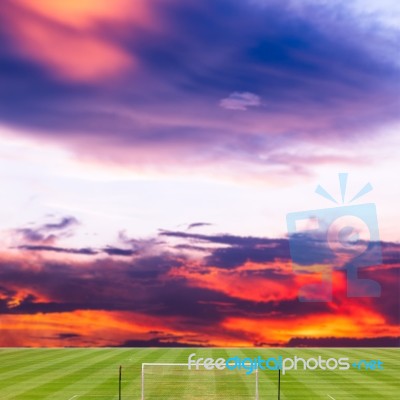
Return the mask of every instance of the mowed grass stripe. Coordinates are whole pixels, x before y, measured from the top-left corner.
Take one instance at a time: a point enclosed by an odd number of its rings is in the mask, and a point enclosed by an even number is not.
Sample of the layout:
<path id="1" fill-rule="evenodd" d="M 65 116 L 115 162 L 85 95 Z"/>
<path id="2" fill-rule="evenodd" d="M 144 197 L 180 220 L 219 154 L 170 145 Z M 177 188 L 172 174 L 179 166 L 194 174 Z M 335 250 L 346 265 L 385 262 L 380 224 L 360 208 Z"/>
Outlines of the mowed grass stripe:
<path id="1" fill-rule="evenodd" d="M 369 371 L 356 369 L 351 366 L 349 370 L 341 371 L 337 370 L 336 374 L 339 376 L 340 381 L 336 380 L 335 384 L 339 383 L 346 388 L 346 392 L 352 395 L 356 395 L 361 398 L 365 398 L 365 396 L 373 394 L 375 399 L 386 398 L 386 394 L 392 393 L 395 388 L 391 386 L 390 382 L 394 382 L 394 380 L 386 375 L 384 370 L 382 371 Z M 326 359 L 332 357 L 346 357 L 351 355 L 350 360 L 351 364 L 355 360 L 364 359 L 368 360 L 370 356 L 374 357 L 377 353 L 367 355 L 365 350 L 358 352 L 349 352 L 339 353 L 336 351 L 322 349 L 318 352 Z M 332 376 L 336 376 L 334 372 Z"/>
<path id="2" fill-rule="evenodd" d="M 227 370 L 215 372 L 219 375 L 220 382 L 221 381 L 219 389 L 223 389 L 224 387 L 223 378 L 229 383 L 225 385 L 226 389 L 225 390 L 226 393 L 234 398 L 249 399 L 255 399 L 255 388 L 256 374 L 250 374 L 246 375 L 246 371 L 242 370 L 235 370 L 233 371 Z M 237 356 L 242 357 L 246 357 L 239 349 L 234 353 L 230 350 L 227 351 L 223 350 L 220 352 L 221 356 L 227 360 L 232 357 Z"/>
<path id="3" fill-rule="evenodd" d="M 51 349 L 47 349 L 46 353 L 42 353 L 39 357 L 31 357 L 31 355 L 27 353 L 21 353 L 20 358 L 16 364 L 7 364 L 7 366 L 21 370 L 25 368 L 32 368 L 37 366 L 43 363 L 44 364 L 52 363 L 56 360 L 61 360 L 78 357 L 82 357 L 82 352 L 71 349 L 55 350 Z M 101 349 L 92 349 L 91 352 L 101 352 Z M 10 368 L 4 373 L 11 373 Z"/>
<path id="4" fill-rule="evenodd" d="M 259 369 L 259 374 L 258 378 L 259 382 L 259 387 L 260 399 L 262 395 L 265 398 L 276 398 L 278 391 L 278 371 L 266 370 Z M 264 349 L 242 349 L 242 353 L 247 357 L 254 359 L 260 356 L 266 360 L 271 357 L 277 358 L 280 354 L 277 349 Z"/>
<path id="5" fill-rule="evenodd" d="M 285 400 L 288 399 L 303 399 L 308 398 L 317 399 L 321 397 L 321 393 L 315 388 L 315 381 L 309 382 L 301 375 L 296 371 L 288 371 L 281 375 L 281 399 Z M 292 350 L 282 350 L 278 353 L 284 358 L 288 357 L 293 358 L 295 354 Z"/>
<path id="6" fill-rule="evenodd" d="M 381 392 L 374 390 L 369 390 L 355 378 L 357 374 L 350 370 L 340 371 L 342 370 L 328 371 L 317 370 L 313 371 L 305 371 L 301 370 L 289 372 L 285 375 L 291 379 L 295 376 L 297 376 L 297 380 L 302 380 L 305 386 L 312 387 L 314 391 L 320 396 L 328 394 L 332 395 L 335 398 L 340 397 L 340 392 L 346 398 L 357 398 L 361 399 L 368 398 L 369 394 L 375 399 L 381 399 Z M 319 349 L 317 350 L 303 350 L 301 355 L 299 356 L 306 359 L 312 357 L 317 358 L 320 354 L 325 360 L 332 357 L 339 358 L 344 354 L 335 351 L 323 349 Z M 285 382 L 286 386 L 289 382 L 293 386 L 293 381 Z M 336 397 L 333 393 L 339 394 Z M 300 351 L 296 351 L 297 356 Z"/>
<path id="7" fill-rule="evenodd" d="M 76 379 L 71 379 L 71 375 L 63 384 L 57 386 L 57 389 L 53 390 L 50 396 L 51 399 L 58 399 L 56 398 L 68 399 L 74 396 L 80 397 L 86 394 L 89 390 L 105 382 L 113 382 L 109 386 L 105 386 L 102 391 L 97 391 L 96 396 L 94 397 L 105 395 L 109 400 L 111 395 L 118 393 L 118 385 L 119 365 L 123 362 L 127 360 L 131 353 L 130 349 L 113 349 L 112 351 L 118 359 L 109 364 L 107 360 L 103 361 L 107 364 L 105 366 L 94 369 L 92 365 L 90 367 L 89 373 L 80 372 Z M 88 383 L 90 384 L 88 388 Z"/>
<path id="8" fill-rule="evenodd" d="M 237 383 L 235 389 L 243 398 L 250 398 L 251 394 L 254 398 L 255 390 L 255 376 L 251 374 L 250 375 L 246 375 L 245 371 L 233 371 L 234 375 L 235 373 L 237 378 Z M 229 352 L 229 358 L 234 355 L 238 355 L 237 352 L 238 352 L 244 356 L 240 349 L 239 350 L 234 352 L 230 351 Z"/>
<path id="9" fill-rule="evenodd" d="M 310 398 L 315 399 L 322 399 L 327 398 L 328 395 L 333 395 L 337 399 L 348 399 L 348 394 L 344 388 L 340 387 L 339 392 L 336 386 L 332 387 L 329 383 L 329 377 L 320 373 L 314 374 L 313 379 L 306 373 L 289 373 L 281 378 L 281 393 L 283 393 L 283 399 L 297 399 L 301 400 Z M 319 385 L 315 383 L 319 381 Z"/>
<path id="10" fill-rule="evenodd" d="M 390 353 L 384 352 L 380 350 L 374 349 L 364 349 L 360 350 L 352 349 L 346 349 L 342 352 L 344 356 L 349 356 L 353 357 L 356 361 L 363 359 L 367 361 L 380 359 L 381 360 L 395 368 L 398 369 L 399 365 L 400 349 L 392 349 Z"/>
<path id="11" fill-rule="evenodd" d="M 124 397 L 128 395 L 128 398 L 136 399 L 140 399 L 141 395 L 141 364 L 144 362 L 158 362 L 166 355 L 170 353 L 170 349 L 165 348 L 163 349 L 143 349 L 139 355 L 136 353 L 138 349 L 132 349 L 132 356 L 128 361 L 127 366 L 124 365 L 123 373 L 122 378 L 123 378 L 122 391 Z M 126 371 L 126 367 L 128 367 L 128 371 Z"/>
<path id="12" fill-rule="evenodd" d="M 206 357 L 211 353 L 214 358 L 236 356 L 254 358 L 261 354 L 264 358 L 284 356 L 308 358 L 322 356 L 326 358 L 350 357 L 351 362 L 363 359 L 381 359 L 384 363 L 384 371 L 359 371 L 353 367 L 348 371 L 292 371 L 282 377 L 282 400 L 330 399 L 328 394 L 336 400 L 396 399 L 400 390 L 397 373 L 399 369 L 399 349 L 262 349 L 73 349 L 37 350 L 25 349 L 19 350 L 13 363 L 18 367 L 6 372 L 19 377 L 22 370 L 24 379 L 15 386 L 1 387 L 10 383 L 0 378 L 0 400 L 68 400 L 75 396 L 74 400 L 117 400 L 118 378 L 118 368 L 120 364 L 127 368 L 123 376 L 123 399 L 140 400 L 142 362 L 175 362 L 186 363 L 189 354 L 195 352 L 197 357 Z M 157 389 L 162 388 L 163 379 L 155 374 L 151 383 L 156 389 L 153 399 L 196 399 L 203 399 L 201 388 L 204 382 L 199 382 L 198 389 L 190 380 L 190 375 L 182 373 L 182 376 L 172 377 L 163 396 L 157 395 Z M 215 371 L 203 371 L 206 383 L 211 392 L 215 387 L 220 399 L 240 397 L 232 394 L 232 390 L 243 385 L 248 388 L 250 397 L 254 396 L 254 389 L 244 371 L 238 371 L 227 374 L 226 384 L 218 382 L 219 372 Z M 277 373 L 273 371 L 264 371 L 259 377 L 260 399 L 276 398 Z M 38 362 L 45 355 L 50 369 L 49 373 L 42 373 L 46 361 Z M 52 371 L 55 365 L 60 364 L 61 357 L 68 365 L 61 366 L 59 371 Z M 255 375 L 250 375 L 251 383 L 255 382 Z M 75 372 L 83 367 L 82 375 Z M 62 374 L 69 375 L 62 380 Z M 225 375 L 229 371 L 219 371 Z M 206 375 L 211 374 L 209 381 Z M 265 390 L 261 390 L 265 382 Z M 249 398 L 246 394 L 241 398 Z M 29 367 L 29 372 L 23 371 Z M 104 362 L 100 363 L 104 355 Z"/>
<path id="13" fill-rule="evenodd" d="M 77 364 L 71 364 L 64 367 L 58 374 L 51 374 L 45 382 L 20 393 L 22 395 L 26 397 L 32 396 L 36 393 L 42 393 L 43 399 L 47 399 L 49 396 L 53 399 L 54 392 L 59 391 L 70 385 L 75 383 L 76 381 L 85 376 L 89 387 L 93 384 L 91 376 L 99 371 L 99 369 L 107 368 L 122 357 L 120 351 L 110 350 L 106 353 L 98 356 L 86 354 L 87 359 L 81 360 L 84 362 Z M 124 351 L 128 353 L 129 349 Z"/>
<path id="14" fill-rule="evenodd" d="M 294 391 L 290 394 L 295 398 L 311 398 L 310 388 L 304 385 L 303 390 L 299 391 L 299 386 L 297 382 L 299 379 L 308 382 L 313 387 L 318 387 L 317 396 L 314 395 L 314 398 L 327 397 L 327 393 L 324 393 L 328 386 L 332 388 L 339 387 L 342 394 L 347 398 L 354 398 L 354 397 L 351 393 L 347 393 L 339 386 L 343 380 L 341 373 L 327 371 L 327 375 L 321 375 L 321 371 L 314 373 L 311 371 L 306 371 L 303 376 L 297 376 L 296 382 L 290 381 L 291 386 L 295 383 Z M 328 351 L 326 357 L 329 358 L 332 356 L 336 357 L 345 356 L 340 349 L 323 350 L 319 349 L 289 349 L 286 353 L 293 357 L 297 355 L 304 358 L 314 357 L 318 357 L 319 354 L 323 355 L 322 351 Z M 276 356 L 280 354 L 284 355 L 283 350 L 281 349 L 253 349 L 251 350 L 243 350 L 243 353 L 247 356 L 254 357 L 260 354 L 267 358 L 271 356 Z M 379 394 L 369 393 L 368 390 L 361 397 L 357 396 L 356 398 L 365 399 L 377 397 L 381 399 L 382 393 Z M 231 355 L 238 355 L 239 349 L 230 349 Z M 287 385 L 286 378 L 282 375 L 282 385 Z M 197 351 L 197 356 L 200 357 L 202 349 Z M 388 398 L 395 398 L 395 395 L 385 397 Z M 355 351 L 361 359 L 360 352 Z M 343 371 L 343 373 L 349 373 L 349 371 Z"/>
<path id="15" fill-rule="evenodd" d="M 298 362 L 298 370 L 293 370 L 288 372 L 282 376 L 282 388 L 290 388 L 285 394 L 290 394 L 290 398 L 303 398 L 308 396 L 312 390 L 316 395 L 316 398 L 328 398 L 329 395 L 336 399 L 343 399 L 352 398 L 346 389 L 342 384 L 344 379 L 343 378 L 348 371 L 334 370 L 335 371 L 318 369 L 312 370 L 303 370 L 303 362 Z M 289 353 L 291 357 L 298 356 L 306 360 L 310 358 L 318 359 L 319 355 L 326 359 L 339 356 L 327 350 L 324 354 L 320 349 L 309 349 L 305 350 L 301 349 L 291 349 Z M 303 384 L 303 388 L 298 393 L 298 383 L 300 380 Z"/>
<path id="16" fill-rule="evenodd" d="M 185 386 L 182 384 L 187 382 L 183 379 L 183 374 L 170 377 L 170 376 L 161 375 L 164 368 L 172 368 L 174 367 L 158 366 L 145 366 L 145 399 L 160 399 L 179 398 L 179 392 L 183 391 Z M 181 349 L 175 349 L 175 352 L 167 352 L 156 362 L 165 363 L 181 363 L 182 361 L 181 354 L 185 351 Z M 182 381 L 180 383 L 172 381 L 175 380 L 173 379 Z M 147 369 L 147 375 L 146 372 L 146 367 Z"/>
<path id="17" fill-rule="evenodd" d="M 269 375 L 264 371 L 260 369 L 258 371 L 258 378 L 256 377 L 256 373 L 254 370 L 251 374 L 247 375 L 245 371 L 240 371 L 240 373 L 244 375 L 248 381 L 248 385 L 251 390 L 249 391 L 252 395 L 251 399 L 255 394 L 256 379 L 258 379 L 258 389 L 260 396 L 266 396 L 266 382 L 272 382 L 271 377 L 276 374 L 272 371 L 268 371 Z M 238 349 L 238 355 L 242 358 L 249 358 L 253 360 L 262 354 L 256 349 Z M 268 384 L 268 389 L 272 392 L 271 388 Z"/>
<path id="18" fill-rule="evenodd" d="M 76 349 L 70 352 L 68 357 L 63 357 L 62 361 L 53 362 L 49 362 L 44 366 L 35 369 L 34 367 L 27 373 L 21 373 L 16 376 L 10 378 L 6 385 L 1 382 L 1 393 L 19 395 L 27 390 L 33 390 L 41 385 L 43 381 L 47 382 L 65 375 L 72 368 L 73 368 L 82 361 L 93 365 L 93 359 L 103 359 L 109 357 L 109 354 L 113 354 L 113 350 L 107 350 L 101 349 L 86 351 L 86 349 Z"/>
<path id="19" fill-rule="evenodd" d="M 391 347 L 393 348 L 387 347 L 342 347 L 340 348 L 330 348 L 328 349 L 339 351 L 351 351 L 363 353 L 364 352 L 377 353 L 381 355 L 386 355 L 384 356 L 389 357 L 393 356 L 395 351 L 399 351 L 400 347 Z"/>
<path id="20" fill-rule="evenodd" d="M 313 371 L 305 370 L 301 369 L 296 372 L 294 370 L 291 375 L 297 374 L 298 378 L 302 380 L 306 386 L 313 387 L 313 390 L 320 396 L 327 396 L 327 393 L 335 398 L 352 398 L 354 394 L 358 394 L 361 388 L 355 380 L 351 370 L 323 370 L 317 369 Z M 336 351 L 324 349 L 318 349 L 316 350 L 306 350 L 307 354 L 302 357 L 306 359 L 311 357 L 316 359 L 321 355 L 325 361 L 330 358 L 340 358 L 342 355 Z M 364 396 L 359 398 L 366 398 Z"/>
<path id="21" fill-rule="evenodd" d="M 29 356 L 31 357 L 35 357 L 39 356 L 47 351 L 49 349 L 21 349 L 23 348 L 17 349 L 16 348 L 10 349 L 4 348 L 0 348 L 0 359 L 1 361 L 12 362 L 14 359 L 19 360 L 20 354 L 22 352 L 26 353 L 29 352 Z"/>
<path id="22" fill-rule="evenodd" d="M 55 363 L 54 358 L 50 361 L 47 361 L 46 365 L 39 364 L 39 368 L 33 364 L 28 371 L 20 372 L 26 368 L 21 368 L 15 372 L 19 373 L 6 381 L 0 381 L 0 392 L 2 395 L 9 394 L 13 396 L 26 389 L 39 384 L 43 382 L 43 378 L 48 376 L 49 368 L 51 369 L 60 364 L 61 363 Z M 64 350 L 64 357 L 61 357 L 63 363 L 70 363 L 77 360 L 87 356 L 80 351 L 82 350 L 76 351 L 75 349 L 74 354 L 72 349 Z M 102 349 L 98 349 L 90 351 L 94 352 L 102 353 Z M 54 351 L 49 349 L 48 353 L 54 356 Z"/>
<path id="23" fill-rule="evenodd" d="M 226 372 L 222 370 L 222 371 L 215 369 L 215 370 L 209 372 L 211 373 L 213 372 L 213 381 L 214 379 L 213 387 L 217 394 L 218 393 L 223 392 L 225 391 L 226 383 L 223 382 L 223 378 L 221 380 L 221 374 L 223 377 Z M 227 351 L 225 350 L 219 349 L 216 349 L 212 350 L 212 356 L 214 359 L 223 358 L 227 359 L 230 357 Z"/>
<path id="24" fill-rule="evenodd" d="M 61 369 L 62 367 L 67 366 L 74 362 L 78 362 L 82 359 L 86 359 L 87 355 L 83 350 L 74 350 L 70 349 L 60 353 L 55 353 L 49 349 L 49 353 L 47 359 L 41 359 L 38 363 L 32 362 L 27 358 L 24 359 L 24 366 L 16 369 L 12 369 L 0 376 L 0 391 L 12 385 L 20 385 L 21 383 L 28 384 L 30 380 L 35 380 L 38 375 L 44 375 L 55 370 Z M 101 349 L 91 350 L 91 354 L 95 353 L 100 355 L 104 354 L 104 350 Z M 55 359 L 55 355 L 58 357 Z"/>
<path id="25" fill-rule="evenodd" d="M 130 379 L 131 384 L 128 383 L 127 387 L 124 387 L 123 392 L 126 395 L 126 388 L 129 388 L 129 393 L 134 393 L 138 400 L 140 398 L 141 390 L 141 367 L 142 363 L 147 362 L 169 362 L 164 360 L 170 358 L 171 352 L 175 353 L 177 351 L 174 349 L 170 349 L 166 348 L 164 349 L 146 349 L 145 353 L 141 354 L 141 358 L 134 357 L 132 361 L 132 375 Z M 133 352 L 138 349 L 132 349 Z M 176 356 L 179 357 L 180 353 Z"/>
<path id="26" fill-rule="evenodd" d="M 134 390 L 134 384 L 133 379 L 141 379 L 141 371 L 137 368 L 134 369 L 135 366 L 128 364 L 132 357 L 129 357 L 119 360 L 119 364 L 115 366 L 116 371 L 111 371 L 106 378 L 102 380 L 99 384 L 93 385 L 91 389 L 83 392 L 83 397 L 94 397 L 102 393 L 108 393 L 108 399 L 117 399 L 118 387 L 118 375 L 119 365 L 122 366 L 122 390 L 123 398 L 140 398 L 140 390 Z M 135 352 L 135 363 L 140 364 L 143 362 L 155 362 L 168 352 L 168 349 L 157 351 L 145 349 L 135 350 L 129 349 L 129 356 L 132 356 Z M 137 374 L 133 375 L 129 370 L 136 370 Z M 147 361 L 149 360 L 155 360 L 153 361 Z"/>
<path id="27" fill-rule="evenodd" d="M 213 393 L 217 390 L 218 382 L 220 378 L 220 374 L 218 374 L 219 370 L 216 369 L 212 370 L 204 370 L 204 374 L 201 380 L 200 379 L 200 384 L 202 389 L 207 388 L 207 393 Z M 215 359 L 219 357 L 218 354 L 215 354 L 215 350 L 210 348 L 211 349 L 205 349 L 202 355 L 204 359 L 211 358 Z M 189 381 L 194 378 L 191 372 L 188 376 Z M 202 393 L 200 389 L 200 394 Z M 193 391 L 191 391 L 193 396 Z"/>
<path id="28" fill-rule="evenodd" d="M 0 375 L 0 379 L 5 377 L 9 374 L 11 369 L 15 369 L 19 370 L 23 372 L 31 368 L 35 368 L 41 364 L 48 364 L 52 360 L 58 358 L 59 360 L 66 359 L 73 357 L 82 356 L 72 349 L 57 350 L 51 349 L 47 349 L 47 352 L 40 355 L 40 357 L 33 357 L 28 353 L 21 353 L 19 360 L 14 363 L 7 364 L 3 365 L 4 369 Z M 99 352 L 101 349 L 92 349 L 91 352 L 95 351 Z"/>
<path id="29" fill-rule="evenodd" d="M 214 377 L 212 371 L 204 370 L 197 370 L 193 368 L 189 370 L 188 366 L 183 366 L 184 370 L 182 373 L 184 377 L 183 382 L 184 382 L 184 386 L 182 391 L 182 395 L 178 398 L 187 400 L 188 399 L 198 399 L 200 394 L 208 397 L 210 392 L 215 388 L 215 384 Z M 212 353 L 212 349 L 203 349 L 201 357 L 206 358 L 211 357 Z M 180 354 L 179 360 L 181 360 L 181 356 L 186 355 L 186 351 L 182 351 Z M 182 363 L 188 363 L 188 355 L 182 361 Z M 196 353 L 195 350 L 189 353 Z"/>
<path id="30" fill-rule="evenodd" d="M 144 366 L 144 388 L 145 398 L 153 398 L 153 396 L 156 396 L 159 390 L 164 394 L 170 394 L 171 390 L 167 382 L 165 382 L 165 378 L 164 376 L 163 386 L 158 385 L 158 378 L 161 382 L 162 376 L 162 367 L 150 366 Z M 169 363 L 174 362 L 175 359 L 179 357 L 179 353 L 175 351 L 167 351 L 159 357 L 155 358 L 154 356 L 138 363 L 141 366 L 142 362 L 151 363 L 155 362 L 164 363 Z M 140 370 L 139 374 L 140 380 L 137 381 L 137 391 L 141 393 L 142 389 L 141 378 L 141 367 Z M 171 360 L 171 354 L 174 354 L 173 358 Z M 155 352 L 158 350 L 154 350 Z"/>
<path id="31" fill-rule="evenodd" d="M 393 349 L 391 357 L 389 357 L 385 354 L 386 352 L 368 349 L 364 349 L 361 351 L 347 350 L 346 354 L 351 358 L 351 362 L 363 360 L 369 361 L 374 360 L 381 360 L 383 363 L 383 371 L 378 371 L 366 370 L 364 364 L 359 371 L 370 373 L 373 373 L 372 376 L 377 377 L 389 380 L 399 376 L 400 368 L 400 350 L 397 351 L 397 358 L 396 355 L 396 349 Z M 354 369 L 356 371 L 358 370 Z"/>
<path id="32" fill-rule="evenodd" d="M 8 373 L 12 369 L 16 369 L 28 366 L 27 365 L 27 360 L 29 360 L 29 365 L 35 364 L 39 362 L 48 360 L 54 357 L 55 352 L 58 352 L 61 357 L 66 357 L 65 350 L 44 349 L 40 351 L 36 352 L 32 349 L 28 350 L 24 349 L 17 352 L 20 354 L 16 354 L 10 359 L 6 359 L 0 356 L 1 365 L 0 366 L 0 380 L 1 378 L 1 373 Z"/>

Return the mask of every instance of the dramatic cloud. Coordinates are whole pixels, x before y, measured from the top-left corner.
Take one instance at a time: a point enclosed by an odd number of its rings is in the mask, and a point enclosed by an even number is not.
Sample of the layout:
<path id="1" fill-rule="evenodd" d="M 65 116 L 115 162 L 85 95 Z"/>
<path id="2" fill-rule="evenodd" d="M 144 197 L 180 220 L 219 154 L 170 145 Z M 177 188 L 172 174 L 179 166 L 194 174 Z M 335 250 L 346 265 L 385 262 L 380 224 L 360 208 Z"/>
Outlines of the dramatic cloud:
<path id="1" fill-rule="evenodd" d="M 399 254 L 397 212 L 398 187 L 393 184 L 393 171 L 398 170 L 398 139 L 400 79 L 398 5 L 391 14 L 394 0 L 374 1 L 226 0 L 3 0 L 0 10 L 0 160 L 4 195 L 1 199 L 0 304 L 1 323 L 0 346 L 224 345 L 235 346 L 320 342 L 372 339 L 398 338 L 399 319 Z M 368 251 L 356 258 L 332 250 L 327 242 L 327 232 L 286 234 L 285 217 L 292 209 L 314 207 L 304 195 L 312 175 L 335 174 L 340 166 L 374 182 L 377 197 L 373 199 L 383 212 L 381 238 L 369 243 Z M 375 281 L 381 292 L 371 297 L 349 297 L 347 272 L 351 267 L 366 284 Z M 309 287 L 314 301 L 320 293 L 322 272 L 332 277 L 332 299 L 327 302 L 300 302 L 299 290 Z M 373 261 L 382 247 L 382 263 Z M 46 214 L 44 223 L 30 223 Z"/>
<path id="2" fill-rule="evenodd" d="M 82 157 L 155 170 L 172 170 L 186 168 L 214 171 L 217 164 L 221 174 L 243 174 L 250 176 L 290 172 L 300 174 L 308 173 L 312 165 L 368 162 L 368 155 L 343 155 L 344 142 L 353 142 L 373 136 L 378 129 L 398 122 L 399 67 L 396 57 L 398 32 L 393 24 L 378 26 L 372 15 L 363 16 L 347 8 L 347 2 L 335 2 L 334 8 L 323 2 L 306 3 L 301 10 L 289 1 L 269 2 L 222 0 L 112 2 L 65 2 L 61 5 L 48 1 L 39 5 L 35 1 L 21 0 L 17 2 L 6 1 L 0 13 L 2 24 L 0 66 L 0 121 L 24 131 L 35 138 L 59 143 L 72 149 Z M 232 114 L 232 110 L 248 110 Z M 315 156 L 315 147 L 322 156 Z"/>
<path id="3" fill-rule="evenodd" d="M 92 254 L 93 258 L 79 261 L 73 258 L 57 261 L 48 257 L 36 258 L 33 264 L 15 255 L 4 255 L 0 263 L 0 310 L 5 331 L 11 332 L 17 317 L 26 323 L 26 338 L 8 342 L 7 335 L 0 343 L 24 345 L 56 343 L 73 343 L 77 345 L 150 345 L 158 342 L 163 345 L 250 345 L 254 343 L 273 343 L 281 345 L 297 341 L 307 332 L 311 339 L 333 336 L 332 343 L 341 338 L 359 340 L 377 335 L 393 338 L 398 328 L 399 304 L 396 294 L 399 282 L 399 265 L 386 265 L 365 269 L 366 277 L 377 280 L 382 285 L 382 295 L 378 298 L 348 298 L 346 294 L 345 270 L 333 271 L 333 298 L 331 302 L 300 302 L 297 297 L 299 289 L 307 277 L 297 275 L 291 268 L 287 240 L 225 235 L 201 235 L 184 232 L 161 232 L 162 236 L 188 241 L 214 243 L 199 257 L 199 252 L 186 249 L 179 249 L 164 242 L 164 248 L 150 246 L 151 252 L 131 253 L 115 248 L 108 248 L 109 253 Z M 95 331 L 87 332 L 84 326 L 91 317 L 104 321 L 104 338 L 96 341 Z M 52 321 L 61 314 L 75 321 L 74 331 L 69 324 L 57 328 Z M 53 336 L 40 339 L 36 332 L 37 324 L 48 325 Z M 382 246 L 390 252 L 397 251 L 398 245 L 389 243 Z M 79 251 L 64 251 L 65 257 L 72 256 Z M 255 330 L 256 325 L 268 327 L 265 331 Z M 223 251 L 234 249 L 233 253 L 226 257 Z M 52 255 L 44 245 L 43 254 Z M 154 334 L 161 330 L 167 334 Z"/>

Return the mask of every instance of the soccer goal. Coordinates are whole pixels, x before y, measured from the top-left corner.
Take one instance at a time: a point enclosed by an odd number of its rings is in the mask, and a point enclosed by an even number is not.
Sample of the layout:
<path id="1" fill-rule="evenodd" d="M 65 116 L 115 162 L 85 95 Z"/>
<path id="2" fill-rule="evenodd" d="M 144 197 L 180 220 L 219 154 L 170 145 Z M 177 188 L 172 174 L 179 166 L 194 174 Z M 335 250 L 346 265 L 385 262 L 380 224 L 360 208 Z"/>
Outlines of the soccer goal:
<path id="1" fill-rule="evenodd" d="M 256 369 L 250 374 L 246 375 L 244 371 L 226 369 L 222 370 L 193 369 L 189 369 L 187 363 L 143 363 L 141 374 L 141 400 L 164 400 L 168 399 L 181 400 L 211 399 L 226 400 L 238 399 L 245 400 L 259 400 L 258 385 L 258 369 Z"/>

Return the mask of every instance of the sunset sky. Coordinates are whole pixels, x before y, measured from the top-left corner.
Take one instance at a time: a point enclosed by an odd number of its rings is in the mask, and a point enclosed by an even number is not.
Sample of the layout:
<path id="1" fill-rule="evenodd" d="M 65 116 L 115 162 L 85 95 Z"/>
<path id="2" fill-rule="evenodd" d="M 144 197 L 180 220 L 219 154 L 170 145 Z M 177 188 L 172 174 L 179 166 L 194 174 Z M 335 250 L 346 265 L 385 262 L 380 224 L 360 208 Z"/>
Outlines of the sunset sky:
<path id="1" fill-rule="evenodd" d="M 2 0 L 0 11 L 0 178 L 0 346 L 172 346 L 399 345 L 400 299 L 399 164 L 400 130 L 400 3 L 396 0 L 112 0 Z M 302 267 L 333 269 L 333 296 L 330 302 L 301 302 L 298 297 L 300 287 L 316 278 L 313 274 L 299 274 L 292 264 L 286 218 L 289 213 L 345 206 L 369 182 L 374 189 L 351 204 L 376 204 L 383 263 L 363 268 L 362 275 L 379 283 L 381 297 L 348 297 L 345 259 L 337 257 L 332 264 L 327 243 L 312 243 L 301 235 L 301 247 L 307 255 Z M 337 205 L 314 192 L 320 184 L 338 201 Z M 343 202 L 338 173 L 349 173 Z"/>

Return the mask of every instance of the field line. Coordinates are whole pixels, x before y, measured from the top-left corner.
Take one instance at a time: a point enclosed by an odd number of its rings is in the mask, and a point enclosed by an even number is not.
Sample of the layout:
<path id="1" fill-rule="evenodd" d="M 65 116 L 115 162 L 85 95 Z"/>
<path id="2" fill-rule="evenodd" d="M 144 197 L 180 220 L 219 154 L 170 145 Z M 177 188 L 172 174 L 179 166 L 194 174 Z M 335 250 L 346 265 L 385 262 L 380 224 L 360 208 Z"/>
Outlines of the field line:
<path id="1" fill-rule="evenodd" d="M 335 400 L 333 397 L 328 394 L 327 393 L 328 397 L 329 397 L 333 400 Z"/>
<path id="2" fill-rule="evenodd" d="M 76 395 L 72 396 L 69 400 L 72 400 L 78 397 L 80 395 Z"/>

